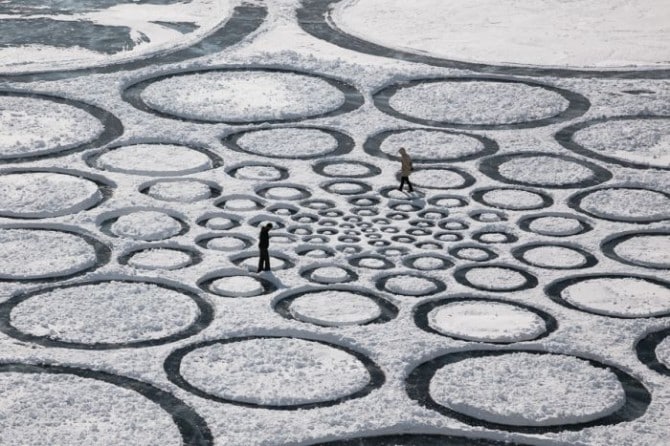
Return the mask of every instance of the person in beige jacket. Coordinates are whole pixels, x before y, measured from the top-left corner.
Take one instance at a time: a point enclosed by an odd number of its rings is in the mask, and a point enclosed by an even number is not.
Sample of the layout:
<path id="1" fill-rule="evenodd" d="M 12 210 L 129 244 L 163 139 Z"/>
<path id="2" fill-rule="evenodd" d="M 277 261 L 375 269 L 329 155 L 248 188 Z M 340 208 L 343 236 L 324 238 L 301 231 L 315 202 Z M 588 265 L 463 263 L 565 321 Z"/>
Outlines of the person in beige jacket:
<path id="1" fill-rule="evenodd" d="M 398 190 L 402 191 L 406 182 L 409 188 L 409 192 L 413 192 L 413 188 L 411 183 L 409 180 L 409 176 L 413 169 L 412 161 L 410 157 L 406 152 L 405 148 L 400 148 L 399 152 L 401 160 L 401 180 L 400 185 Z"/>

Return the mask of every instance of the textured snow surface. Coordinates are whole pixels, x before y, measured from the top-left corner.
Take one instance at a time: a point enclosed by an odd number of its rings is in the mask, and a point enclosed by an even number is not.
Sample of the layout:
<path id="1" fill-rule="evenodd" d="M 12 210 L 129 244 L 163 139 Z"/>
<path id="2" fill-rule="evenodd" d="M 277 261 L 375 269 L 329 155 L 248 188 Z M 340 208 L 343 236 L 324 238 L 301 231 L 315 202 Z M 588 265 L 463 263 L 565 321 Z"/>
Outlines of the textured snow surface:
<path id="1" fill-rule="evenodd" d="M 17 305 L 11 312 L 11 324 L 23 332 L 68 342 L 91 343 L 112 343 L 141 341 L 161 338 L 182 330 L 193 322 L 199 314 L 198 307 L 191 298 L 179 292 L 144 283 L 104 282 L 100 283 L 57 289 L 30 298 Z"/>
<path id="2" fill-rule="evenodd" d="M 129 214 L 120 216 L 111 226 L 111 230 L 118 236 L 139 240 L 153 241 L 165 239 L 177 234 L 181 230 L 181 226 L 177 220 L 167 214 L 156 211 L 137 211 Z"/>
<path id="3" fill-rule="evenodd" d="M 220 397 L 242 402 L 276 405 L 293 405 L 330 400 L 346 396 L 362 389 L 370 380 L 369 372 L 358 359 L 346 352 L 318 343 L 300 339 L 279 338 L 275 339 L 254 339 L 224 344 L 217 344 L 197 349 L 185 356 L 181 366 L 182 374 L 189 383 L 202 390 Z"/>
<path id="4" fill-rule="evenodd" d="M 670 289 L 657 284 L 640 279 L 632 278 L 595 278 L 585 280 L 569 286 L 561 292 L 561 297 L 579 308 L 592 311 L 599 314 L 630 317 L 646 317 L 663 314 L 670 312 Z"/>
<path id="5" fill-rule="evenodd" d="M 651 219 L 670 218 L 670 198 L 656 191 L 636 189 L 620 188 L 618 189 L 609 189 L 597 190 L 585 196 L 581 202 L 581 207 L 587 211 L 601 217 L 618 219 L 619 218 Z"/>
<path id="6" fill-rule="evenodd" d="M 275 167 L 271 166 L 255 166 L 251 165 L 239 168 L 236 173 L 236 178 L 250 180 L 272 181 L 281 179 L 281 171 Z"/>
<path id="7" fill-rule="evenodd" d="M 280 200 L 296 200 L 301 198 L 303 194 L 301 190 L 294 187 L 282 186 L 268 188 L 266 192 L 266 197 L 271 199 Z"/>
<path id="8" fill-rule="evenodd" d="M 542 246 L 527 250 L 523 255 L 524 259 L 535 266 L 551 268 L 577 268 L 584 265 L 587 262 L 585 256 L 579 252 L 566 247 L 550 246 Z"/>
<path id="9" fill-rule="evenodd" d="M 82 210 L 94 204 L 102 198 L 102 194 L 95 183 L 83 178 L 55 173 L 36 172 L 34 173 L 15 173 L 0 176 L 0 214 L 11 217 L 24 217 L 41 218 L 68 214 Z"/>
<path id="10" fill-rule="evenodd" d="M 334 326 L 357 325 L 367 323 L 381 316 L 381 309 L 372 299 L 358 294 L 342 291 L 317 291 L 300 296 L 291 303 L 290 308 L 291 313 L 301 320 L 318 324 Z"/>
<path id="11" fill-rule="evenodd" d="M 327 165 L 323 170 L 326 174 L 333 176 L 344 177 L 353 177 L 358 176 L 365 175 L 369 173 L 369 168 L 365 166 L 350 162 L 342 161 Z"/>
<path id="12" fill-rule="evenodd" d="M 33 156 L 46 153 L 65 150 L 74 146 L 91 141 L 103 132 L 103 125 L 99 120 L 85 111 L 67 104 L 60 104 L 44 99 L 4 96 L 0 96 L 0 158 L 22 156 Z"/>
<path id="13" fill-rule="evenodd" d="M 461 124 L 511 124 L 547 118 L 558 114 L 567 108 L 569 102 L 558 94 L 543 88 L 521 84 L 494 82 L 450 82 L 444 81 L 414 86 L 401 89 L 388 101 L 392 108 L 407 115 L 422 119 L 451 122 Z"/>
<path id="14" fill-rule="evenodd" d="M 0 433 L 0 443 L 9 445 L 42 446 L 46 444 L 76 446 L 98 445 L 105 446 L 138 444 L 157 446 L 177 446 L 182 444 L 180 433 L 170 415 L 153 402 L 136 392 L 101 381 L 70 375 L 32 374 L 8 372 L 0 374 L 0 393 L 3 403 L 0 407 L 0 417 L 3 421 Z"/>
<path id="15" fill-rule="evenodd" d="M 302 128 L 277 128 L 250 132 L 245 134 L 239 138 L 237 142 L 240 147 L 251 153 L 259 155 L 288 158 L 295 157 L 308 157 L 324 155 L 335 150 L 338 141 L 331 135 L 318 129 Z"/>
<path id="16" fill-rule="evenodd" d="M 171 270 L 183 268 L 191 263 L 191 257 L 187 254 L 178 250 L 162 248 L 155 248 L 136 253 L 128 260 L 128 264 L 137 268 L 150 270 L 159 269 Z"/>
<path id="17" fill-rule="evenodd" d="M 413 296 L 418 296 L 436 291 L 437 287 L 434 283 L 424 278 L 407 275 L 399 275 L 386 280 L 385 289 L 390 292 L 402 295 Z"/>
<path id="18" fill-rule="evenodd" d="M 513 210 L 519 210 L 537 208 L 543 206 L 543 201 L 541 196 L 537 194 L 528 191 L 511 189 L 504 189 L 500 190 L 493 190 L 483 194 L 483 201 L 490 206 Z"/>
<path id="19" fill-rule="evenodd" d="M 548 216 L 544 217 L 541 217 L 534 220 L 530 223 L 529 228 L 532 231 L 540 234 L 552 236 L 564 236 L 574 234 L 580 231 L 583 227 L 581 222 L 577 219 L 566 217 L 561 217 Z"/>
<path id="20" fill-rule="evenodd" d="M 344 281 L 349 277 L 348 273 L 345 269 L 335 266 L 329 266 L 327 267 L 322 267 L 318 268 L 311 273 L 311 278 L 320 282 L 329 283 L 336 283 Z"/>
<path id="21" fill-rule="evenodd" d="M 464 301 L 451 303 L 437 307 L 428 314 L 429 324 L 435 330 L 446 335 L 474 341 L 487 342 L 518 342 L 535 338 L 546 330 L 546 326 L 542 318 L 527 310 L 508 304 L 493 302 Z"/>
<path id="22" fill-rule="evenodd" d="M 222 236 L 211 239 L 207 243 L 207 248 L 212 249 L 224 251 L 236 251 L 244 248 L 245 242 L 241 239 L 236 237 L 228 236 Z"/>
<path id="23" fill-rule="evenodd" d="M 670 335 L 662 341 L 658 345 L 655 350 L 655 353 L 659 361 L 663 363 L 666 367 L 670 368 Z"/>
<path id="24" fill-rule="evenodd" d="M 621 257 L 629 261 L 648 266 L 658 266 L 670 268 L 670 235 L 656 236 L 637 235 L 616 245 L 614 252 Z"/>
<path id="25" fill-rule="evenodd" d="M 82 238 L 74 234 L 69 233 L 24 229 L 0 229 L 0 279 L 33 279 L 65 275 L 81 271 L 94 265 L 96 261 L 95 249 Z"/>
<path id="26" fill-rule="evenodd" d="M 475 261 L 483 261 L 489 259 L 489 254 L 482 249 L 476 248 L 465 248 L 459 250 L 458 253 L 459 258 Z"/>
<path id="27" fill-rule="evenodd" d="M 160 200 L 183 202 L 192 202 L 206 199 L 211 197 L 211 192 L 210 188 L 207 184 L 191 180 L 180 180 L 176 181 L 167 181 L 154 184 L 148 189 L 148 195 Z"/>
<path id="28" fill-rule="evenodd" d="M 447 159 L 474 155 L 480 152 L 484 149 L 484 145 L 478 140 L 469 136 L 465 135 L 423 130 L 411 130 L 391 135 L 384 140 L 380 147 L 381 151 L 389 155 L 398 157 L 398 150 L 402 147 L 406 148 L 416 162 L 426 159 Z"/>
<path id="29" fill-rule="evenodd" d="M 264 290 L 263 285 L 255 278 L 247 276 L 231 276 L 229 277 L 221 278 L 214 281 L 211 286 L 212 290 L 223 295 L 234 297 L 250 297 L 262 294 Z"/>
<path id="30" fill-rule="evenodd" d="M 102 169 L 133 174 L 154 175 L 181 175 L 200 171 L 212 167 L 212 162 L 206 155 L 188 147 L 170 144 L 139 144 L 120 147 L 102 154 L 97 160 L 97 165 Z"/>
<path id="31" fill-rule="evenodd" d="M 511 290 L 526 284 L 526 278 L 521 274 L 514 270 L 506 268 L 489 266 L 483 266 L 481 267 L 476 267 L 466 272 L 465 276 L 467 280 L 475 286 L 486 289 L 495 290 Z"/>
<path id="32" fill-rule="evenodd" d="M 503 162 L 498 169 L 499 173 L 508 180 L 540 186 L 544 185 L 555 186 L 568 185 L 593 178 L 594 172 L 586 166 L 570 161 L 546 156 L 539 155 L 537 156 L 518 158 Z"/>
<path id="33" fill-rule="evenodd" d="M 344 103 L 344 96 L 337 88 L 320 79 L 295 73 L 284 73 L 253 71 L 222 71 L 181 75 L 160 80 L 148 86 L 141 94 L 142 99 L 153 108 L 179 116 L 196 119 L 237 122 L 283 119 L 290 119 L 321 114 L 334 110 Z"/>
<path id="34" fill-rule="evenodd" d="M 513 353 L 499 356 L 466 359 L 443 367 L 437 371 L 430 383 L 430 393 L 435 401 L 458 412 L 488 421 L 512 425 L 543 426 L 584 422 L 600 418 L 616 411 L 625 401 L 624 391 L 616 376 L 611 371 L 594 367 L 587 362 L 577 358 L 555 355 L 536 355 L 525 353 Z"/>
<path id="35" fill-rule="evenodd" d="M 454 0 L 348 0 L 337 7 L 334 18 L 336 24 L 350 34 L 385 46 L 444 58 L 491 63 L 583 67 L 615 67 L 619 66 L 669 64 L 670 52 L 661 42 L 667 37 L 667 24 L 670 20 L 670 11 L 663 0 L 616 0 L 607 2 L 606 7 L 602 2 L 590 0 L 541 0 L 500 2 L 495 0 L 476 0 L 465 3 Z"/>
<path id="36" fill-rule="evenodd" d="M 441 169 L 426 169 L 414 171 L 411 176 L 411 181 L 414 186 L 426 188 L 452 188 L 457 189 L 463 187 L 465 183 L 465 178 L 457 172 Z"/>

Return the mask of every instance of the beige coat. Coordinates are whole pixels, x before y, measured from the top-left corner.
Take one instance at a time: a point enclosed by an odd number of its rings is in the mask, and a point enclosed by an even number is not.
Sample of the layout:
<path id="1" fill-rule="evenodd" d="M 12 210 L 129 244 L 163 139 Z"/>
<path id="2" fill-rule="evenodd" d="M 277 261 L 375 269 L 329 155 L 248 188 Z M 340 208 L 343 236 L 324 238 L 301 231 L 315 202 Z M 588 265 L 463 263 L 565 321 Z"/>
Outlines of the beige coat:
<path id="1" fill-rule="evenodd" d="M 412 171 L 413 169 L 412 162 L 410 156 L 406 153 L 401 153 L 401 176 L 408 177 Z"/>

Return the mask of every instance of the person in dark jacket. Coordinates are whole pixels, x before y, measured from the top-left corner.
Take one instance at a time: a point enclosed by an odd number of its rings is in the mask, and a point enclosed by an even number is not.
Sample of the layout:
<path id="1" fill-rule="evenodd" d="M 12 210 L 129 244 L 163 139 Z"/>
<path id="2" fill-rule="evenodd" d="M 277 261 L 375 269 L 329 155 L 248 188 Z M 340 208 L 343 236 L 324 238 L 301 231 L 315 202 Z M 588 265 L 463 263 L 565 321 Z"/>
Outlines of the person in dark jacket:
<path id="1" fill-rule="evenodd" d="M 413 191 L 413 187 L 409 180 L 409 176 L 413 169 L 412 161 L 410 157 L 406 152 L 405 148 L 400 148 L 399 152 L 401 160 L 401 180 L 400 185 L 398 190 L 402 191 L 405 183 L 408 185 L 410 194 Z"/>
<path id="2" fill-rule="evenodd" d="M 272 228 L 272 223 L 268 223 L 261 227 L 259 238 L 259 261 L 258 268 L 257 272 L 266 271 L 270 271 L 270 265 L 268 247 L 269 249 L 269 232 Z"/>

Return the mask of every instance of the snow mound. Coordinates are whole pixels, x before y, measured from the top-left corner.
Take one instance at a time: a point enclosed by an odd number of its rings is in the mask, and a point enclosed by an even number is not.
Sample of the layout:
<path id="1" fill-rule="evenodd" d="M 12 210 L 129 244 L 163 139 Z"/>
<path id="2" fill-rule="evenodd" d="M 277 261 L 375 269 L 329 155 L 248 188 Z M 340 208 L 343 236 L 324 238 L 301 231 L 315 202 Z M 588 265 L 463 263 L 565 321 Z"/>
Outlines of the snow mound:
<path id="1" fill-rule="evenodd" d="M 146 192 L 150 196 L 156 199 L 166 201 L 173 201 L 187 203 L 208 199 L 212 196 L 210 185 L 198 181 L 185 179 L 176 181 L 163 181 L 152 184 Z"/>
<path id="2" fill-rule="evenodd" d="M 448 161 L 466 157 L 471 157 L 481 153 L 485 150 L 484 143 L 468 135 L 451 133 L 435 130 L 405 130 L 390 135 L 380 144 L 380 150 L 387 155 L 396 158 L 398 157 L 398 150 L 402 147 L 406 148 L 414 161 L 418 162 L 431 161 Z"/>
<path id="3" fill-rule="evenodd" d="M 139 211 L 120 216 L 111 226 L 111 231 L 118 236 L 137 240 L 154 241 L 166 239 L 176 235 L 182 230 L 182 226 L 176 219 L 165 213 L 156 211 Z"/>
<path id="4" fill-rule="evenodd" d="M 379 305 L 366 296 L 351 292 L 337 291 L 318 291 L 302 295 L 294 300 L 290 306 L 290 312 L 296 319 L 321 325 L 334 326 L 359 325 L 367 323 L 376 319 L 382 315 Z"/>
<path id="5" fill-rule="evenodd" d="M 190 265 L 192 261 L 191 256 L 187 253 L 175 249 L 163 248 L 154 248 L 136 252 L 128 261 L 128 265 L 141 269 L 152 270 L 160 269 L 169 270 L 174 270 L 183 268 Z"/>
<path id="6" fill-rule="evenodd" d="M 486 204 L 493 207 L 511 210 L 525 210 L 536 209 L 544 207 L 544 200 L 542 196 L 534 192 L 518 189 L 495 189 L 484 193 L 481 200 Z"/>
<path id="7" fill-rule="evenodd" d="M 257 296 L 264 293 L 265 290 L 263 284 L 253 277 L 245 276 L 230 276 L 218 279 L 212 282 L 211 289 L 214 293 L 225 296 L 232 297 L 250 297 Z"/>
<path id="8" fill-rule="evenodd" d="M 243 166 L 235 170 L 234 177 L 243 180 L 264 181 L 276 181 L 283 178 L 282 171 L 277 167 L 269 165 L 246 165 L 248 166 Z"/>
<path id="9" fill-rule="evenodd" d="M 340 267 L 334 266 L 327 267 L 320 267 L 312 271 L 310 275 L 310 278 L 315 281 L 322 283 L 339 283 L 347 281 L 349 278 L 349 272 L 345 269 Z"/>
<path id="10" fill-rule="evenodd" d="M 534 219 L 529 225 L 529 229 L 533 232 L 543 235 L 554 236 L 567 236 L 577 234 L 585 228 L 579 219 L 569 217 L 549 216 L 544 216 Z"/>
<path id="11" fill-rule="evenodd" d="M 648 235 L 640 234 L 623 241 L 614 247 L 614 251 L 618 256 L 627 261 L 645 266 L 670 268 L 670 234 L 660 235 Z"/>
<path id="12" fill-rule="evenodd" d="M 582 197 L 579 203 L 579 207 L 597 217 L 615 220 L 648 222 L 670 218 L 670 197 L 660 192 L 651 190 L 621 187 L 596 190 L 588 193 Z"/>
<path id="13" fill-rule="evenodd" d="M 508 291 L 517 289 L 526 285 L 528 281 L 526 277 L 519 272 L 513 269 L 504 267 L 484 266 L 470 268 L 465 274 L 465 278 L 473 287 L 494 291 Z"/>
<path id="14" fill-rule="evenodd" d="M 438 285 L 434 282 L 426 278 L 402 274 L 388 278 L 384 285 L 384 289 L 388 292 L 395 294 L 407 296 L 421 296 L 434 293 L 439 291 Z"/>
<path id="15" fill-rule="evenodd" d="M 95 166 L 101 169 L 131 174 L 156 176 L 167 175 L 182 175 L 199 172 L 213 167 L 213 161 L 205 154 L 185 146 L 170 144 L 137 144 L 115 148 L 105 152 L 96 159 Z"/>
<path id="16" fill-rule="evenodd" d="M 331 134 L 315 128 L 275 128 L 246 132 L 235 141 L 242 150 L 256 155 L 283 158 L 308 158 L 324 156 L 336 150 L 339 142 Z"/>
<path id="17" fill-rule="evenodd" d="M 573 186 L 581 182 L 592 180 L 594 176 L 594 171 L 585 165 L 568 160 L 550 156 L 537 155 L 514 158 L 504 162 L 498 166 L 498 172 L 505 179 L 509 181 L 537 186 L 561 187 L 562 186 Z"/>
<path id="18" fill-rule="evenodd" d="M 579 268 L 583 266 L 587 263 L 586 257 L 580 252 L 569 247 L 557 246 L 539 246 L 526 250 L 523 254 L 523 259 L 530 264 L 537 267 L 552 268 L 563 268 L 567 269 L 574 268 Z"/>

